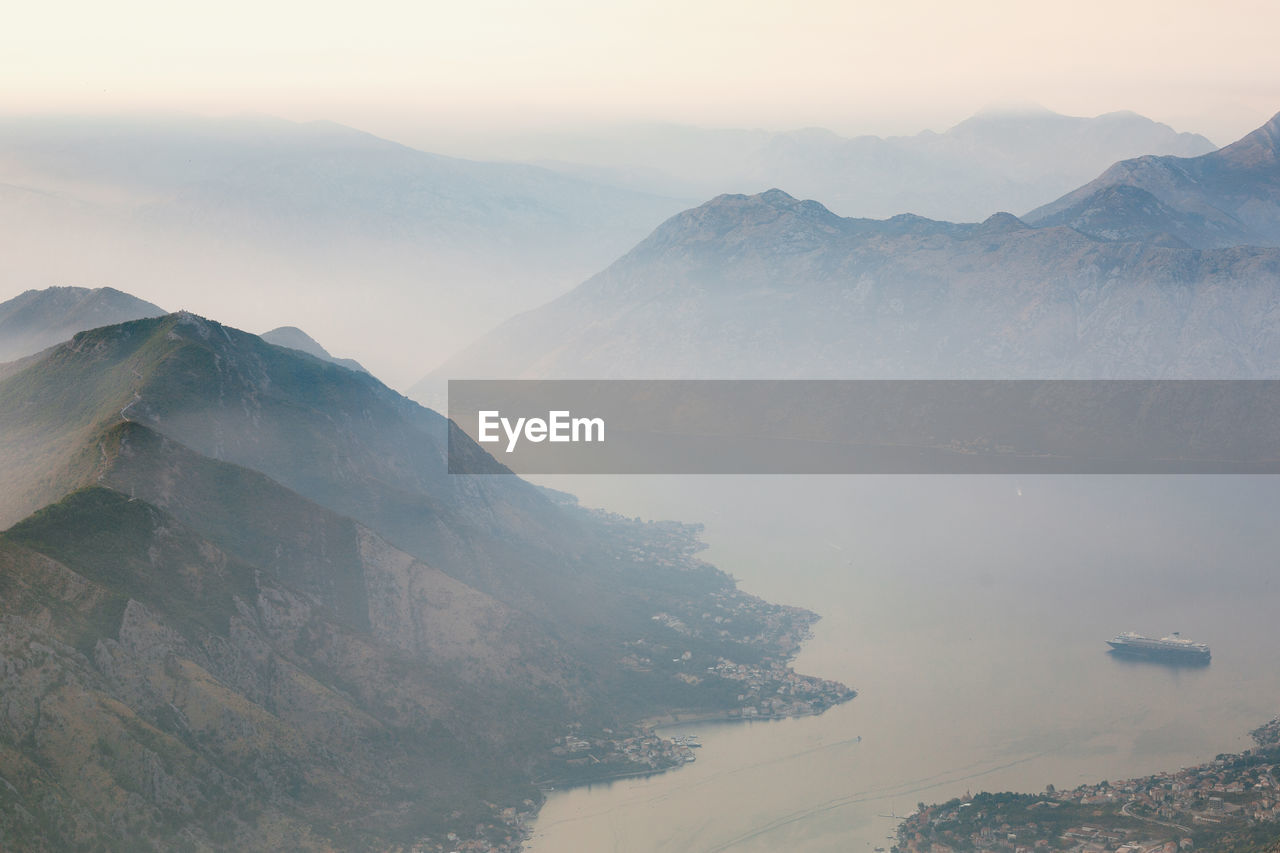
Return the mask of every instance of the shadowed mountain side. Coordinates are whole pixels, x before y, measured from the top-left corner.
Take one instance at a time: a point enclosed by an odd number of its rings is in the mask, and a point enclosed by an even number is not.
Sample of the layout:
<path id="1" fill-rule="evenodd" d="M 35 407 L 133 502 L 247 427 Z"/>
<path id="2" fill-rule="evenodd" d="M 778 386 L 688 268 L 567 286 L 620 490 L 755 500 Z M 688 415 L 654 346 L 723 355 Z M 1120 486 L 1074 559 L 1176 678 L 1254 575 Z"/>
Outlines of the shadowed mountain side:
<path id="1" fill-rule="evenodd" d="M 273 580 L 308 595 L 354 627 L 397 649 L 463 664 L 474 677 L 491 679 L 520 665 L 529 684 L 544 682 L 547 676 L 535 674 L 534 659 L 555 660 L 519 616 L 483 594 L 391 546 L 371 530 L 310 502 L 259 473 L 204 457 L 137 423 L 123 423 L 105 433 L 102 442 L 104 461 L 96 476 L 98 482 L 158 506 L 239 558 L 264 570 Z"/>
<path id="2" fill-rule="evenodd" d="M 119 850 L 188 845 L 248 849 L 370 849 L 414 837 L 424 825 L 486 817 L 477 785 L 493 796 L 519 796 L 517 757 L 537 723 L 503 699 L 505 688 L 469 686 L 444 665 L 402 655 L 344 624 L 311 597 L 289 589 L 196 535 L 171 516 L 142 501 L 99 487 L 71 494 L 0 536 L 0 660 L 6 672 L 6 721 L 0 751 L 7 781 L 6 838 L 26 849 L 66 849 L 98 843 Z"/>

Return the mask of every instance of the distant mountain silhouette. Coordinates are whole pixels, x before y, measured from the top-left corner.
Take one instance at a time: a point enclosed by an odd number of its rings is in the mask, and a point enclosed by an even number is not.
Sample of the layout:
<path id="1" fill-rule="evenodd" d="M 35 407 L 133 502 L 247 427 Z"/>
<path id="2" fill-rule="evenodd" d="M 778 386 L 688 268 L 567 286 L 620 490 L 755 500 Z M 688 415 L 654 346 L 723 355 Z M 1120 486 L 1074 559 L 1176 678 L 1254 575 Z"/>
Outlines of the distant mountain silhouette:
<path id="1" fill-rule="evenodd" d="M 696 198 L 782 187 L 798 197 L 815 198 L 840 215 L 881 218 L 904 212 L 954 221 L 979 221 L 995 210 L 1024 211 L 1070 191 L 1118 160 L 1144 154 L 1197 156 L 1216 147 L 1201 135 L 1180 132 L 1132 112 L 1116 112 L 1090 118 L 1067 116 L 1041 109 L 984 111 L 941 133 L 929 131 L 907 136 L 843 136 L 820 127 L 784 132 L 703 129 L 674 126 L 625 127 L 612 134 L 553 136 L 539 148 L 535 141 L 511 149 L 511 156 L 538 156 L 546 166 L 594 180 Z"/>
<path id="2" fill-rule="evenodd" d="M 420 371 L 424 359 L 441 358 L 502 319 L 553 297 L 613 259 L 689 202 L 595 183 L 530 165 L 480 162 L 431 154 L 330 122 L 296 123 L 266 118 L 169 117 L 0 118 L 0 245 L 11 280 L 108 280 L 168 295 L 178 306 L 241 317 L 263 329 L 286 322 L 299 325 L 384 375 Z"/>
<path id="3" fill-rule="evenodd" d="M 1280 123 L 1280 117 L 1222 150 L 1194 158 L 1144 157 L 1114 165 L 1104 176 L 1025 218 L 997 212 L 980 223 L 961 224 L 902 214 L 884 220 L 841 218 L 816 201 L 800 201 L 778 188 L 756 195 L 723 195 L 670 219 L 623 257 L 558 300 L 512 319 L 455 356 L 414 386 L 415 396 L 438 400 L 446 378 L 907 378 L 1225 378 L 1280 377 L 1280 251 L 1266 236 L 1280 237 Z"/>
<path id="4" fill-rule="evenodd" d="M 299 328 L 292 326 L 282 326 L 259 335 L 263 340 L 276 345 L 288 347 L 336 364 L 361 372 L 369 372 L 354 359 L 332 357 L 325 348 Z"/>
<path id="5" fill-rule="evenodd" d="M 30 290 L 0 304 L 0 363 L 35 353 L 47 347 L 71 338 L 76 332 L 135 319 L 162 315 L 166 312 L 157 306 L 110 287 L 91 289 L 79 287 L 53 287 L 42 290 Z"/>

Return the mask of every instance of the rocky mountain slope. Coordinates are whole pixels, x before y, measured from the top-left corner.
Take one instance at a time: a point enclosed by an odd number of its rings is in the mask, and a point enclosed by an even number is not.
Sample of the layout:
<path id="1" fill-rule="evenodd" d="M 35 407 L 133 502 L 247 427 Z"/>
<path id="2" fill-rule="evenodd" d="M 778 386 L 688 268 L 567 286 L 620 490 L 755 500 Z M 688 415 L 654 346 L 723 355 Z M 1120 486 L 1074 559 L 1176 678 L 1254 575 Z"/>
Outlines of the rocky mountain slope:
<path id="1" fill-rule="evenodd" d="M 0 840 L 22 849 L 384 849 L 415 844 L 443 851 L 449 833 L 493 849 L 513 849 L 520 837 L 516 813 L 530 814 L 540 799 L 531 781 L 565 771 L 553 750 L 570 726 L 587 736 L 625 738 L 640 717 L 673 709 L 730 710 L 741 707 L 741 681 L 708 672 L 722 659 L 759 671 L 766 692 L 785 682 L 806 713 L 849 697 L 848 689 L 792 674 L 785 662 L 806 634 L 813 614 L 768 604 L 738 591 L 729 577 L 695 558 L 694 530 L 590 513 L 506 474 L 472 444 L 473 465 L 496 475 L 448 475 L 443 459 L 450 423 L 392 392 L 374 379 L 187 313 L 85 331 L 0 379 L 0 515 L 8 529 L 0 538 Z M 636 769 L 634 758 L 601 755 L 613 772 Z"/>
<path id="2" fill-rule="evenodd" d="M 6 673 L 6 726 L 0 756 L 10 788 L 3 811 L 7 841 L 23 849 L 222 847 L 261 849 L 296 843 L 298 849 L 368 848 L 445 821 L 489 817 L 472 786 L 484 777 L 492 795 L 520 796 L 516 754 L 485 741 L 505 706 L 503 691 L 464 682 L 439 662 L 394 653 L 317 598 L 282 585 L 268 574 L 227 554 L 155 506 L 109 489 L 91 487 L 67 497 L 7 531 L 0 540 L 0 582 L 5 590 L 0 639 Z M 503 720 L 497 741 L 515 739 Z"/>

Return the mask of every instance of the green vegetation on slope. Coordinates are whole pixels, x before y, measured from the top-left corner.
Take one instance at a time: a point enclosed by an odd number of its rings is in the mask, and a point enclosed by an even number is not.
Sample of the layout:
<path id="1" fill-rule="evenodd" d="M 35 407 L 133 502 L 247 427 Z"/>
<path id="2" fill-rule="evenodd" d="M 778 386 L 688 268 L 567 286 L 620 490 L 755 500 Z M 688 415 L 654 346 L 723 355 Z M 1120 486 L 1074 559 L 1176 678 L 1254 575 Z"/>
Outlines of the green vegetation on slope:
<path id="1" fill-rule="evenodd" d="M 148 504 L 102 487 L 86 487 L 43 509 L 9 529 L 2 537 L 76 568 L 81 575 L 116 593 L 173 614 L 176 623 L 188 630 L 195 626 L 227 636 L 236 595 L 251 601 L 256 591 L 252 567 L 212 552 L 188 536 L 175 535 L 173 521 Z"/>

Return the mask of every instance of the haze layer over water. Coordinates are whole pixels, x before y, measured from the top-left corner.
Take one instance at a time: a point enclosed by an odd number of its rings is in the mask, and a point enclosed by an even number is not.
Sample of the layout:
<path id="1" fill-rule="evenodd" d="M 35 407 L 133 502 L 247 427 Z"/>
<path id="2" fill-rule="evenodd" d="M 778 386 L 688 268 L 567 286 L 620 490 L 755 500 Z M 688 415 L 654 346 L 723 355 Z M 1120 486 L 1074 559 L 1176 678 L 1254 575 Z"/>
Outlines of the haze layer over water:
<path id="1" fill-rule="evenodd" d="M 890 846 L 896 815 L 970 791 L 1036 791 L 1171 770 L 1250 746 L 1247 731 L 1280 713 L 1280 674 L 1273 665 L 1277 641 L 1275 558 L 1280 538 L 1272 523 L 1280 482 L 1264 477 L 1049 477 L 1017 480 L 999 477 L 627 477 L 542 480 L 625 514 L 706 522 L 707 559 L 735 575 L 743 588 L 767 599 L 809 607 L 824 617 L 796 663 L 799 671 L 842 680 L 860 690 L 858 698 L 819 717 L 776 722 L 676 725 L 671 734 L 698 733 L 704 744 L 696 763 L 671 774 L 554 793 L 541 813 L 532 842 L 534 850 L 694 851 L 865 850 Z M 1213 664 L 1205 669 L 1181 669 L 1115 660 L 1104 642 L 1126 629 L 1157 635 L 1175 630 L 1213 646 Z"/>

